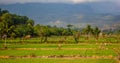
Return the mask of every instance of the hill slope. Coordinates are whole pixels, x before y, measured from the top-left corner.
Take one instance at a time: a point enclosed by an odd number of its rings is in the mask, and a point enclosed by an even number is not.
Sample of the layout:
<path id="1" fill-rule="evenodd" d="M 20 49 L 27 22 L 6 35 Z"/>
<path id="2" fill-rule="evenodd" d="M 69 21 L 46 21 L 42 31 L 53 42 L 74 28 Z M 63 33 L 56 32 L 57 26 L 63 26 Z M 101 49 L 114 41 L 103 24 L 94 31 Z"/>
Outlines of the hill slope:
<path id="1" fill-rule="evenodd" d="M 93 2 L 95 3 L 87 3 L 75 4 L 71 4 L 55 3 L 32 3 L 20 4 L 16 4 L 2 5 L 1 3 L 0 8 L 9 10 L 11 12 L 17 14 L 29 16 L 30 18 L 35 20 L 36 24 L 47 24 L 51 25 L 66 26 L 66 24 L 73 24 L 77 26 L 81 27 L 87 24 L 93 24 L 101 27 L 101 26 L 105 25 L 109 25 L 117 23 L 120 21 L 119 9 L 115 7 L 115 6 L 112 2 L 111 4 L 107 3 L 103 2 L 105 3 L 97 3 Z"/>

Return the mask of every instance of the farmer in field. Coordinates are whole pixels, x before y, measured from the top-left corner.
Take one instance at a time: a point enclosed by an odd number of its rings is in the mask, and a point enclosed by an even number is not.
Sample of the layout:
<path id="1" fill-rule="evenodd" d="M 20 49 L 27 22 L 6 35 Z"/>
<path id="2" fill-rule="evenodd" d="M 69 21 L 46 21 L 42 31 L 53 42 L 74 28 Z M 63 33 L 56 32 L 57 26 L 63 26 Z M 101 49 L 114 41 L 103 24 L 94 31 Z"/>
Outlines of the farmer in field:
<path id="1" fill-rule="evenodd" d="M 4 39 L 5 41 L 4 46 L 5 50 L 7 48 L 6 43 L 6 41 L 7 35 L 5 34 L 3 34 L 2 39 Z"/>

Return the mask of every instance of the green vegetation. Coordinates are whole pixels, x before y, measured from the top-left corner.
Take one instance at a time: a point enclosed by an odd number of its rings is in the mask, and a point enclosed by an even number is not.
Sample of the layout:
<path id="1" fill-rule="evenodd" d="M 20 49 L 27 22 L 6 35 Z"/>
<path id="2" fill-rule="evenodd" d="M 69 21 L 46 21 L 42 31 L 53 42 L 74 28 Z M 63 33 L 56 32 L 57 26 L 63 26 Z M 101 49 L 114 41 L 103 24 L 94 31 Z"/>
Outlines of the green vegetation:
<path id="1" fill-rule="evenodd" d="M 57 43 L 66 44 L 76 44 L 76 41 L 75 41 L 73 36 L 50 36 L 52 37 L 47 37 L 47 41 L 43 42 L 41 42 L 42 39 L 38 37 L 36 38 L 23 39 L 19 38 L 15 38 L 14 40 L 12 39 L 7 39 L 6 42 L 8 44 L 12 44 L 10 43 L 15 44 L 46 44 L 44 43 L 53 44 L 59 44 Z M 77 39 L 77 43 L 120 43 L 120 39 L 119 41 L 120 36 L 116 36 L 106 37 L 103 38 L 101 36 L 100 38 L 96 40 L 97 39 L 91 36 L 87 41 L 86 38 L 86 37 L 82 35 L 82 36 L 79 37 L 79 39 Z M 1 44 L 5 42 L 5 40 L 0 40 L 0 42 Z"/>
<path id="2" fill-rule="evenodd" d="M 56 49 L 52 50 L 36 50 L 32 49 L 34 50 L 4 50 L 0 52 L 1 57 L 2 55 L 5 56 L 25 56 L 33 54 L 37 56 L 43 56 L 56 55 L 74 55 L 87 56 L 91 56 L 95 55 L 100 56 L 107 56 L 112 55 L 113 56 L 117 56 L 117 54 L 112 50 L 99 50 L 101 49 L 97 50 L 98 49 L 92 50 L 78 50 L 80 49 L 76 50 L 72 49 L 74 50 L 63 50 L 65 49 L 61 50 Z M 15 52 L 15 53 L 14 54 L 14 52 Z M 68 52 L 69 52 L 69 53 L 68 54 Z M 12 54 L 11 55 L 11 53 L 12 53 Z"/>
<path id="3" fill-rule="evenodd" d="M 120 47 L 120 44 L 115 43 L 114 45 L 114 43 L 112 44 L 106 43 L 108 44 L 104 45 L 99 43 L 98 44 L 92 43 L 91 44 L 87 43 L 82 43 L 78 44 L 61 44 L 61 47 L 64 48 L 100 48 L 100 46 L 106 47 L 107 48 L 120 48 L 119 45 Z M 58 46 L 58 44 L 7 44 L 8 48 L 57 48 Z M 3 48 L 3 45 L 5 44 L 0 44 L 0 48 Z"/>
<path id="4" fill-rule="evenodd" d="M 91 25 L 87 25 L 86 27 L 82 29 L 78 29 L 74 28 L 74 25 L 68 24 L 65 28 L 47 25 L 34 24 L 34 20 L 31 19 L 26 16 L 22 16 L 14 14 L 9 13 L 9 11 L 0 9 L 0 63 L 17 63 L 15 62 L 22 63 L 34 63 L 32 62 L 39 63 L 81 63 L 116 63 L 119 61 L 120 49 L 120 39 L 120 34 L 118 31 L 115 35 L 115 33 L 107 33 L 102 31 L 97 27 L 92 27 Z"/>
<path id="5" fill-rule="evenodd" d="M 108 63 L 117 63 L 117 60 L 113 59 L 118 56 L 117 52 L 112 48 L 114 48 L 118 50 L 120 50 L 120 48 L 117 46 L 120 46 L 120 44 L 112 44 L 104 46 L 104 48 L 99 48 L 100 44 L 95 44 L 91 43 L 93 44 L 83 43 L 84 44 L 80 43 L 82 44 L 62 44 L 62 46 L 60 50 L 58 49 L 58 45 L 56 44 L 18 44 L 20 45 L 16 44 L 10 44 L 8 45 L 8 49 L 4 50 L 4 49 L 0 51 L 0 57 L 3 56 L 18 57 L 18 59 L 16 58 L 0 59 L 0 63 L 14 63 L 18 62 L 18 63 L 20 62 L 25 63 L 23 62 L 27 63 L 32 62 L 39 63 L 37 62 L 48 63 L 52 61 L 56 62 L 71 63 L 69 62 L 76 63 L 81 62 L 88 63 L 89 60 L 89 63 L 96 63 L 101 62 L 106 63 L 110 62 Z M 53 56 L 53 58 L 36 58 L 40 56 Z M 32 58 L 20 58 L 22 57 L 34 57 Z M 54 58 L 54 56 L 58 56 L 60 58 Z M 62 56 L 71 56 L 66 58 L 65 58 Z M 78 58 L 76 58 L 73 56 L 78 56 Z M 72 56 L 74 57 L 72 59 L 71 55 Z M 106 59 L 104 58 L 101 57 L 106 57 Z M 101 58 L 96 58 L 99 57 Z M 64 58 L 61 58 L 62 57 Z"/>
<path id="6" fill-rule="evenodd" d="M 19 42 L 25 40 L 30 38 L 34 38 L 36 37 L 40 39 L 40 40 L 36 42 L 46 43 L 44 42 L 51 42 L 48 40 L 50 40 L 54 42 L 54 38 L 51 40 L 51 37 L 55 36 L 55 38 L 59 36 L 60 36 L 61 39 L 57 40 L 57 42 L 72 42 L 77 43 L 86 41 L 89 42 L 87 41 L 93 42 L 95 41 L 96 43 L 97 41 L 100 42 L 102 38 L 102 40 L 104 40 L 103 38 L 107 39 L 106 40 L 105 42 L 109 42 L 108 41 L 112 42 L 111 40 L 112 39 L 113 41 L 113 39 L 117 41 L 115 42 L 119 42 L 118 40 L 120 36 L 119 36 L 119 32 L 117 33 L 118 35 L 115 37 L 111 35 L 116 35 L 111 33 L 107 34 L 105 32 L 101 32 L 101 30 L 97 27 L 94 27 L 90 25 L 88 25 L 84 28 L 80 29 L 79 28 L 75 28 L 74 25 L 68 24 L 66 27 L 62 28 L 64 27 L 59 27 L 47 25 L 34 24 L 34 20 L 31 19 L 26 16 L 22 16 L 14 14 L 9 13 L 9 11 L 5 10 L 0 10 L 0 39 L 6 39 L 4 38 L 11 39 L 11 42 L 14 38 L 16 41 L 17 42 L 16 38 L 19 38 L 20 39 Z M 68 37 L 69 36 L 73 37 L 72 38 L 72 40 L 70 37 L 70 41 Z M 93 38 L 95 39 L 92 39 L 94 41 L 91 41 L 91 36 Z M 100 34 L 101 33 L 101 36 L 99 36 Z M 110 37 L 111 39 L 110 40 L 109 39 Z M 116 30 L 115 32 L 117 32 Z M 107 37 L 109 37 L 108 39 Z M 32 41 L 31 39 L 30 41 Z M 114 37 L 112 38 L 111 37 Z"/>
<path id="7" fill-rule="evenodd" d="M 9 43 L 8 48 L 57 48 L 58 46 L 58 44 L 10 44 Z M 84 43 L 86 44 L 62 44 L 62 48 L 99 48 L 99 45 L 94 44 L 90 44 Z M 1 43 L 0 48 L 3 48 L 2 44 Z M 116 45 L 120 46 L 119 44 L 114 44 Z M 112 46 L 116 47 L 114 45 Z M 109 45 L 109 47 L 110 47 L 110 46 Z"/>
<path id="8" fill-rule="evenodd" d="M 110 59 L 0 59 L 0 63 L 34 63 L 32 62 L 37 63 L 42 63 L 40 62 L 45 63 L 57 63 L 55 62 L 60 63 L 118 63 L 114 60 Z M 86 60 L 87 60 L 87 61 L 86 62 Z"/>

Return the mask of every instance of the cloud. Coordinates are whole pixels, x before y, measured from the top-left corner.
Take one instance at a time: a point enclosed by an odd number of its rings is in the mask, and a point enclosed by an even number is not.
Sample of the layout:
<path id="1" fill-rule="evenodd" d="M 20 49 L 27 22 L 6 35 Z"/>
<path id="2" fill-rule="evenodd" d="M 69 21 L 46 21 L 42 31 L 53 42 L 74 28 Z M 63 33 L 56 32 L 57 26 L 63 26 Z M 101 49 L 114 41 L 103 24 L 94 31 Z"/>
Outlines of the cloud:
<path id="1" fill-rule="evenodd" d="M 74 4 L 75 3 L 79 3 L 90 2 L 97 2 L 102 0 L 72 0 Z"/>
<path id="2" fill-rule="evenodd" d="M 58 25 L 62 23 L 60 22 L 62 21 L 58 20 L 54 23 Z"/>
<path id="3" fill-rule="evenodd" d="M 21 3 L 67 3 L 71 1 L 72 0 L 0 0 L 0 4 L 8 4 Z"/>
<path id="4" fill-rule="evenodd" d="M 73 3 L 78 3 L 91 2 L 116 2 L 116 3 L 120 2 L 120 0 L 72 0 Z"/>
<path id="5" fill-rule="evenodd" d="M 85 2 L 87 0 L 72 0 L 74 4 L 75 3 Z"/>
<path id="6" fill-rule="evenodd" d="M 0 0 L 0 4 L 8 4 L 21 3 L 33 3 L 31 2 L 36 3 L 38 2 L 43 3 L 78 3 L 91 2 L 98 2 L 102 1 L 115 2 L 120 2 L 119 0 Z"/>
<path id="7" fill-rule="evenodd" d="M 65 27 L 67 24 L 68 23 L 60 20 L 55 20 L 57 21 L 51 21 L 46 24 L 51 25 L 55 26 L 53 25 L 55 25 L 59 27 Z"/>

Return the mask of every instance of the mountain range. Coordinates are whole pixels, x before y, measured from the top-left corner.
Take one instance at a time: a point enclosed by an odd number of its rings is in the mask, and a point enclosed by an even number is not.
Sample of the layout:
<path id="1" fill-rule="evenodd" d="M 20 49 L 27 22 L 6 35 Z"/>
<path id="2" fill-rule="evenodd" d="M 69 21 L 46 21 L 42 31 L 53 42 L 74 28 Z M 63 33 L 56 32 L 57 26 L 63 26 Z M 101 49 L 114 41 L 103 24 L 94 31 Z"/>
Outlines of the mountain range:
<path id="1" fill-rule="evenodd" d="M 6 4 L 0 4 L 0 8 L 3 9 L 9 10 L 11 13 L 21 15 L 27 16 L 34 20 L 36 24 L 51 25 L 55 25 L 59 26 L 64 27 L 68 24 L 72 24 L 76 26 L 77 27 L 83 27 L 88 24 L 89 24 L 103 28 L 110 25 L 114 25 L 120 23 L 120 10 L 119 6 L 118 6 L 113 3 L 109 2 L 110 3 L 106 2 L 95 2 L 91 3 L 85 3 L 73 4 L 57 3 L 26 3 L 22 4 L 18 3 L 14 4 L 10 4 L 4 5 Z"/>

